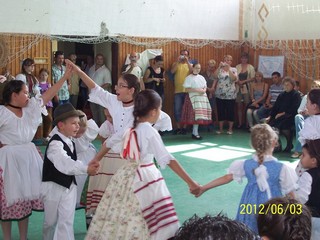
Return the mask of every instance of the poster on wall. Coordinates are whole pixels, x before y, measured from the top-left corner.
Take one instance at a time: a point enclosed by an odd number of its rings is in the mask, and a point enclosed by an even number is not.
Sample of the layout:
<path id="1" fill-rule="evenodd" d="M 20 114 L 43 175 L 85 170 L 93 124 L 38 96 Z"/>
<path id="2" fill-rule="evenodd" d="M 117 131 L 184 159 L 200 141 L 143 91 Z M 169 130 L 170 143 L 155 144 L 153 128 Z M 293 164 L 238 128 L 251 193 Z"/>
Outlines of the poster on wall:
<path id="1" fill-rule="evenodd" d="M 260 54 L 259 58 L 258 71 L 262 72 L 265 79 L 266 78 L 271 78 L 271 74 L 276 71 L 279 72 L 283 77 L 284 67 L 284 56 L 261 56 Z"/>

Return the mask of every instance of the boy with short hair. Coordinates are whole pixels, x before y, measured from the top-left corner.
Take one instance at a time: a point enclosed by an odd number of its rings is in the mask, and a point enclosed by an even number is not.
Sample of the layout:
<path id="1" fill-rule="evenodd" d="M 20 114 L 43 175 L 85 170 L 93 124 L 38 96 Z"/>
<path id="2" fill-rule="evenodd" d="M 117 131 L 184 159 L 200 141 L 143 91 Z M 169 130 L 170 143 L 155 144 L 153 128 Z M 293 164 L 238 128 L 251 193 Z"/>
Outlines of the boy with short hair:
<path id="1" fill-rule="evenodd" d="M 99 162 L 95 161 L 89 162 L 88 166 L 84 165 L 81 161 L 77 160 L 77 156 L 74 143 L 71 138 L 76 136 L 79 129 L 80 118 L 84 116 L 81 112 L 77 111 L 70 103 L 66 103 L 57 107 L 54 112 L 54 124 L 58 129 L 58 133 L 51 138 L 46 149 L 44 160 L 41 193 L 43 197 L 44 208 L 43 240 L 56 240 L 65 239 L 74 240 L 73 225 L 77 194 L 77 189 L 75 175 L 86 174 L 95 175 L 99 168 Z"/>

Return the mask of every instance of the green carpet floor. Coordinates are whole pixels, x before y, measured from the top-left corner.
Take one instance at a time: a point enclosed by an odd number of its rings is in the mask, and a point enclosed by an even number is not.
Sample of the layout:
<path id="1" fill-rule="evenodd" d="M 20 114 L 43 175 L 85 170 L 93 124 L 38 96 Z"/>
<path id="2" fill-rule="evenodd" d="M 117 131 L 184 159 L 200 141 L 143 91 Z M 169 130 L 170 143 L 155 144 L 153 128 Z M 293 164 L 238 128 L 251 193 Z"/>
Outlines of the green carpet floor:
<path id="1" fill-rule="evenodd" d="M 252 155 L 253 151 L 250 147 L 249 132 L 242 130 L 235 131 L 233 135 L 228 135 L 224 134 L 218 135 L 212 132 L 207 132 L 205 128 L 201 133 L 203 140 L 191 140 L 191 134 L 174 136 L 170 133 L 166 133 L 163 137 L 165 144 L 169 150 L 178 160 L 186 170 L 198 183 L 203 184 L 225 174 L 228 167 L 234 160 L 241 159 L 246 159 Z M 174 201 L 175 206 L 181 223 L 190 217 L 194 214 L 203 215 L 207 213 L 216 214 L 221 211 L 231 218 L 235 217 L 237 209 L 246 180 L 241 184 L 234 182 L 211 190 L 203 194 L 199 199 L 190 194 L 187 186 L 168 166 L 165 170 L 161 170 L 163 174 Z M 29 220 L 29 227 L 28 240 L 40 240 L 41 236 L 43 217 L 43 212 L 34 212 Z M 74 220 L 75 237 L 77 240 L 84 239 L 86 232 L 84 210 L 76 210 L 75 222 Z M 279 153 L 275 155 L 278 159 L 294 166 L 296 163 L 297 159 L 291 159 L 289 153 Z M 17 224 L 13 222 L 13 239 L 19 239 Z M 0 232 L 0 239 L 2 239 L 2 232 Z M 99 141 L 93 142 L 98 145 Z M 40 148 L 44 151 L 44 146 Z"/>

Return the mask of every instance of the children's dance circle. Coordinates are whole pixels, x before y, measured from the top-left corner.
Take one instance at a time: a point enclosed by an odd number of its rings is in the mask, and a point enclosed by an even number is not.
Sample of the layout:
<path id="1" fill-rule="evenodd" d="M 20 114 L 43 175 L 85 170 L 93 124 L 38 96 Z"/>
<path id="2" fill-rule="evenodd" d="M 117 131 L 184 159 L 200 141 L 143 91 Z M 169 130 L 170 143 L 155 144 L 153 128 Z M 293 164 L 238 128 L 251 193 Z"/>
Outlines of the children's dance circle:
<path id="1" fill-rule="evenodd" d="M 189 59 L 189 51 L 183 50 L 188 54 L 180 56 L 171 73 L 179 74 L 178 67 L 184 65 L 184 80 L 181 84 L 180 115 L 174 134 L 186 134 L 186 125 L 192 126 L 191 141 L 202 141 L 198 125 L 211 125 L 214 121 L 213 117 L 218 115 L 216 137 L 223 134 L 224 121 L 228 122 L 227 135 L 233 135 L 234 110 L 237 94 L 248 98 L 240 113 L 241 117 L 240 127 L 247 126 L 254 154 L 246 159 L 233 161 L 225 174 L 207 183 L 199 183 L 188 174 L 178 160 L 166 148 L 161 135 L 166 131 L 172 131 L 171 117 L 161 110 L 165 94 L 166 75 L 160 65 L 150 67 L 145 77 L 138 77 L 131 72 L 122 74 L 117 81 L 113 93 L 107 88 L 96 83 L 98 76 L 94 80 L 73 62 L 68 59 L 55 66 L 62 71 L 52 86 L 48 80 L 49 70 L 41 69 L 39 82 L 34 74 L 34 59 L 24 60 L 19 80 L 9 80 L 1 76 L 0 134 L 0 216 L 3 240 L 12 240 L 12 222 L 17 222 L 21 240 L 27 240 L 29 219 L 33 210 L 44 211 L 44 217 L 41 238 L 45 240 L 75 239 L 74 220 L 76 209 L 85 208 L 87 230 L 85 240 L 111 239 L 163 240 L 172 239 L 240 239 L 289 240 L 320 239 L 320 89 L 312 89 L 304 99 L 303 122 L 297 130 L 295 153 L 290 157 L 301 157 L 296 170 L 273 155 L 278 146 L 281 133 L 287 139 L 287 146 L 283 152 L 290 152 L 293 147 L 293 132 L 295 115 L 301 114 L 300 97 L 292 78 L 285 78 L 281 84 L 280 74 L 274 72 L 277 88 L 276 92 L 264 82 L 262 73 L 250 68 L 249 78 L 246 60 L 243 64 L 244 68 L 238 73 L 232 66 L 232 56 L 226 55 L 216 70 L 212 67 L 212 83 L 208 83 L 202 72 L 200 63 Z M 175 204 L 166 183 L 171 179 L 165 179 L 160 170 L 168 166 L 186 185 L 184 190 L 198 198 L 209 190 L 234 181 L 241 183 L 245 178 L 247 182 L 242 194 L 235 219 L 224 216 L 222 208 L 218 215 L 192 216 L 181 225 L 175 208 Z M 106 121 L 98 124 L 91 118 L 91 112 L 79 110 L 66 99 L 60 99 L 53 104 L 62 88 L 68 86 L 71 76 L 77 76 L 89 91 L 85 99 L 104 109 Z M 36 132 L 43 125 L 43 143 L 46 147 L 42 154 L 33 142 Z M 156 86 L 141 90 L 145 80 L 145 86 L 151 83 Z M 94 146 L 92 142 L 99 138 L 102 146 Z M 156 56 L 154 64 L 163 60 L 163 56 Z M 106 66 L 100 64 L 94 71 L 98 72 Z M 293 95 L 290 104 L 285 97 Z M 243 119 L 245 111 L 249 121 Z M 159 83 L 163 89 L 157 92 Z M 258 114 L 265 111 L 263 118 Z M 161 72 L 151 73 L 159 68 Z M 285 127 L 278 122 L 286 122 Z"/>

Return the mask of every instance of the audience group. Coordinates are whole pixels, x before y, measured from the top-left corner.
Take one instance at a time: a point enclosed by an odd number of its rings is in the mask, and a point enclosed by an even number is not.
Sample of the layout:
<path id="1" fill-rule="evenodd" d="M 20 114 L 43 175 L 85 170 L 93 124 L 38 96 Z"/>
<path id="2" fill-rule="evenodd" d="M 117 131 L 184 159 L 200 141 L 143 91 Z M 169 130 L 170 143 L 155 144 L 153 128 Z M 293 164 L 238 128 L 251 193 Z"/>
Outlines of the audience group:
<path id="1" fill-rule="evenodd" d="M 74 239 L 73 226 L 74 210 L 85 207 L 88 232 L 86 239 L 99 239 L 105 235 L 123 239 L 131 238 L 142 239 L 313 239 L 320 238 L 320 170 L 320 133 L 319 129 L 320 97 L 320 81 L 314 80 L 308 93 L 304 96 L 299 90 L 299 83 L 290 77 L 283 77 L 276 71 L 272 73 L 272 84 L 268 84 L 262 72 L 256 71 L 249 61 L 249 56 L 246 52 L 241 55 L 240 63 L 234 67 L 232 55 L 225 55 L 219 62 L 211 58 L 204 66 L 190 56 L 190 52 L 184 48 L 169 69 L 165 70 L 163 56 L 159 55 L 150 60 L 150 66 L 143 70 L 139 65 L 139 53 L 133 52 L 128 56 L 129 63 L 123 66 L 121 75 L 114 86 L 103 55 L 99 53 L 94 57 L 90 56 L 79 67 L 76 54 L 70 54 L 66 60 L 63 51 L 56 51 L 51 70 L 43 68 L 35 74 L 35 61 L 30 58 L 23 60 L 20 73 L 14 78 L 7 74 L 0 78 L 1 101 L 0 114 L 5 117 L 0 119 L 0 218 L 4 240 L 11 239 L 11 221 L 18 221 L 20 238 L 27 239 L 28 218 L 33 210 L 44 210 L 43 239 Z M 215 122 L 219 123 L 214 134 L 238 134 L 233 128 L 244 129 L 250 133 L 252 146 L 255 152 L 252 158 L 232 163 L 227 174 L 202 186 L 192 179 L 178 162 L 165 148 L 159 133 L 170 130 L 175 135 L 186 135 L 192 125 L 191 139 L 202 140 L 199 125 L 205 125 L 210 132 Z M 180 227 L 170 194 L 156 164 L 163 169 L 167 164 L 188 186 L 191 193 L 198 197 L 210 189 L 235 181 L 241 182 L 242 178 L 247 178 L 248 182 L 241 199 L 236 220 L 232 220 L 220 213 L 216 216 L 207 215 L 203 217 L 193 216 Z M 168 75 L 172 78 L 174 87 L 173 108 L 176 127 L 172 129 L 170 117 L 161 110 L 165 99 Z M 295 171 L 278 161 L 272 154 L 277 151 L 289 153 L 293 150 L 292 158 L 301 158 Z M 157 206 L 170 212 L 170 217 L 163 216 L 161 220 L 149 220 L 150 216 L 159 214 Z M 47 147 L 43 157 L 38 149 L 31 141 L 40 138 Z M 247 205 L 257 206 L 256 214 L 241 213 Z M 102 143 L 100 149 L 96 149 L 92 141 L 99 137 Z M 21 179 L 23 189 L 13 184 L 14 179 Z M 157 182 L 157 186 L 143 186 L 144 181 Z M 282 150 L 281 135 L 286 141 L 286 146 Z M 149 204 L 158 205 L 152 210 L 148 209 Z M 150 195 L 158 202 L 152 202 Z"/>

